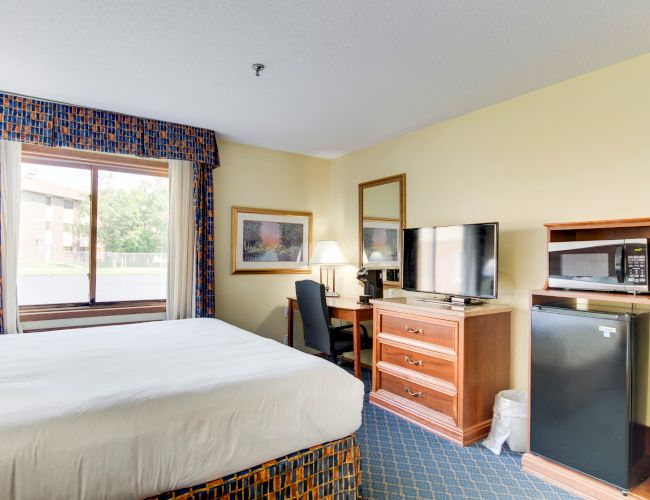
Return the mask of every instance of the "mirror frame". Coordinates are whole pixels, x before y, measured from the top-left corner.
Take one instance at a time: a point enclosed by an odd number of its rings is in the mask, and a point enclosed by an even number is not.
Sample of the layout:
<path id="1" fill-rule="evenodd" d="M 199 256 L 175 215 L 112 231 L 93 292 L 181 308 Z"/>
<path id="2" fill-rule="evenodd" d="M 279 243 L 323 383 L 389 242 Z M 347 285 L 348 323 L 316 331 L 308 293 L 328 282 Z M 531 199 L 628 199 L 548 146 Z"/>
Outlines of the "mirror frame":
<path id="1" fill-rule="evenodd" d="M 400 222 L 399 228 L 400 234 L 400 246 L 401 244 L 401 232 L 406 226 L 406 174 L 402 173 L 391 176 L 360 183 L 358 189 L 358 198 L 359 202 L 358 209 L 358 263 L 359 267 L 363 266 L 363 215 L 364 189 L 386 184 L 397 182 L 399 191 L 399 200 Z M 400 282 L 384 282 L 384 287 L 400 287 L 402 278 L 401 267 L 400 263 Z"/>

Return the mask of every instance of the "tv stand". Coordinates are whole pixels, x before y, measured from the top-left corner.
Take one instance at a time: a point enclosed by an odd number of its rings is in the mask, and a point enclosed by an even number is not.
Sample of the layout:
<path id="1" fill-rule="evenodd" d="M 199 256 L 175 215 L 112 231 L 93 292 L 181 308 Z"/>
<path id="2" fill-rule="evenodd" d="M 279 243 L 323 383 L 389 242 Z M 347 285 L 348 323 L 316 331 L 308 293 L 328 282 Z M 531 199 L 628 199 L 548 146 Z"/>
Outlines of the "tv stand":
<path id="1" fill-rule="evenodd" d="M 461 306 L 476 306 L 485 304 L 485 302 L 479 299 L 474 299 L 469 297 L 457 296 L 448 296 L 444 298 L 419 298 L 415 300 L 427 303 L 446 305 Z"/>
<path id="2" fill-rule="evenodd" d="M 420 302 L 435 304 L 446 305 L 450 305 L 451 303 L 448 297 L 444 298 L 417 298 L 416 300 Z"/>
<path id="3" fill-rule="evenodd" d="M 453 296 L 450 298 L 450 302 L 455 305 L 462 305 L 466 306 L 475 305 L 483 305 L 484 303 L 482 300 L 469 297 L 457 296 Z"/>

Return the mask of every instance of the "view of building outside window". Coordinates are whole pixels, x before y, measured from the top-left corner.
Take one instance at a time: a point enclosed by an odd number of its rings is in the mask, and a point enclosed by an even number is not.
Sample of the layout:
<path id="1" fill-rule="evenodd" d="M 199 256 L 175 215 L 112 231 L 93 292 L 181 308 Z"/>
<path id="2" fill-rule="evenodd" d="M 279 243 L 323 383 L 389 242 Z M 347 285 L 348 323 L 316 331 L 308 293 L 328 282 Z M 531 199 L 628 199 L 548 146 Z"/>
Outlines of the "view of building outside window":
<path id="1" fill-rule="evenodd" d="M 18 305 L 33 305 L 75 303 L 88 303 L 90 294 L 90 281 L 91 171 L 87 169 L 23 163 L 21 175 L 22 185 L 18 269 Z M 96 302 L 165 299 L 166 293 L 168 203 L 168 179 L 164 178 L 99 170 Z"/>
<path id="2" fill-rule="evenodd" d="M 81 206 L 90 199 L 91 175 L 90 170 L 43 165 L 23 164 L 21 168 L 22 194 L 21 192 L 17 291 L 19 305 L 27 305 L 88 302 L 89 290 L 88 278 L 89 268 L 88 256 L 89 239 L 80 235 L 87 234 L 90 222 L 88 217 L 82 217 Z"/>

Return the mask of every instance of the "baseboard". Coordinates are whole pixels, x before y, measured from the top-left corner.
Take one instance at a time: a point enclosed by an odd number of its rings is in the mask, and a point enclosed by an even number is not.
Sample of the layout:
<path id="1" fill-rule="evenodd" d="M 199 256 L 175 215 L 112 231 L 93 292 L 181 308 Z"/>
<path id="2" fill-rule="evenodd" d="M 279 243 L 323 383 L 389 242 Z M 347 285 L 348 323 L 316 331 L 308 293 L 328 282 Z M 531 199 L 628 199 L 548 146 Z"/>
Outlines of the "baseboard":
<path id="1" fill-rule="evenodd" d="M 608 484 L 563 466 L 551 461 L 528 452 L 523 455 L 522 462 L 522 470 L 527 473 L 535 476 L 574 495 L 591 500 L 619 500 L 625 497 L 620 490 Z"/>

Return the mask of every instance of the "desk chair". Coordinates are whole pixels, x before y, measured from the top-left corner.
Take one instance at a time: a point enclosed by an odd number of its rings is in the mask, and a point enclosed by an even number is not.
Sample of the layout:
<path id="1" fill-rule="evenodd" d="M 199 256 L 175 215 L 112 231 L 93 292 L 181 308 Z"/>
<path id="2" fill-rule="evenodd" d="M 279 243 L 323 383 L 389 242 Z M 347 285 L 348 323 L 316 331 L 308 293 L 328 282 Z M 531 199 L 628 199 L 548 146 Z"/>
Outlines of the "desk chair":
<path id="1" fill-rule="evenodd" d="M 353 350 L 352 326 L 348 325 L 337 327 L 332 326 L 327 304 L 324 285 L 311 280 L 302 280 L 295 283 L 298 306 L 303 323 L 305 345 L 327 354 L 329 359 L 336 364 L 339 355 Z M 361 338 L 361 349 L 372 348 L 372 341 L 368 336 L 367 328 L 360 324 L 362 333 Z"/>

